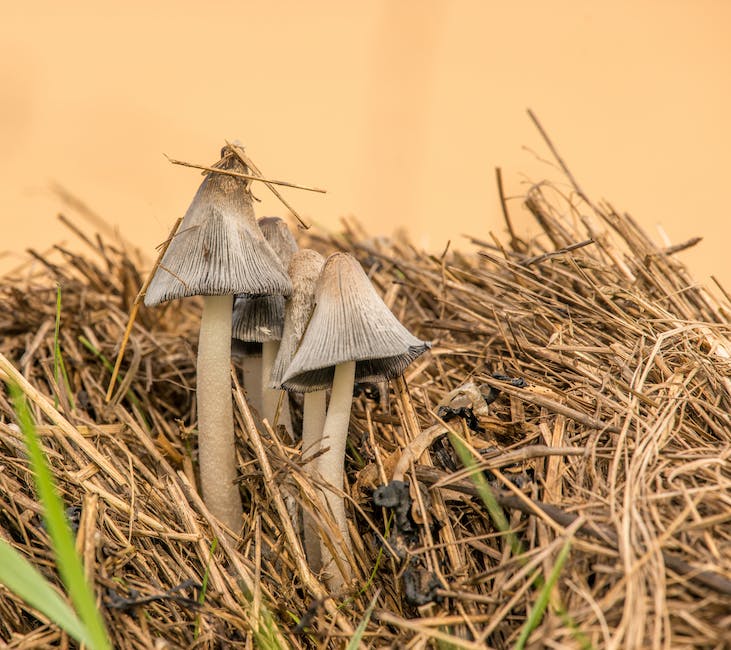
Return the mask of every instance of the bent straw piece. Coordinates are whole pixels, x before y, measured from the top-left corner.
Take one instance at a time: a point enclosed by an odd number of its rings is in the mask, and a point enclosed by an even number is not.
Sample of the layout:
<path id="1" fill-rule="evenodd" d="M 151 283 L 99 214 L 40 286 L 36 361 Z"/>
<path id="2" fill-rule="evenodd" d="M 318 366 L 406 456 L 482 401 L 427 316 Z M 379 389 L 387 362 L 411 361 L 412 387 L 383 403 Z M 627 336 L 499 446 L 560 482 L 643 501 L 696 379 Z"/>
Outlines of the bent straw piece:
<path id="1" fill-rule="evenodd" d="M 420 433 L 410 441 L 402 451 L 400 456 L 392 472 L 391 480 L 396 481 L 403 481 L 407 471 L 412 463 L 416 463 L 422 454 L 427 450 L 437 437 L 447 433 L 447 429 L 442 424 L 436 424 Z"/>
<path id="2" fill-rule="evenodd" d="M 575 409 L 564 405 L 554 400 L 545 397 L 537 393 L 513 386 L 506 382 L 489 377 L 485 377 L 483 382 L 494 388 L 497 388 L 507 394 L 518 398 L 525 402 L 547 408 L 555 413 L 563 415 L 592 429 L 598 430 L 610 433 L 617 433 L 621 432 L 620 427 L 607 423 L 605 423 Z"/>
<path id="3" fill-rule="evenodd" d="M 267 184 L 279 185 L 296 189 L 326 194 L 327 190 L 320 188 L 302 185 L 290 182 L 272 179 L 267 179 L 257 175 L 245 174 L 228 170 L 196 164 L 171 158 L 165 154 L 163 154 L 170 163 L 173 164 L 220 174 L 228 175 L 248 180 L 254 180 L 263 182 Z"/>
<path id="4" fill-rule="evenodd" d="M 259 178 L 274 194 L 296 218 L 304 229 L 309 229 L 310 225 L 305 222 L 294 209 L 283 197 L 278 191 L 275 186 L 271 184 L 263 178 Z M 241 161 L 257 174 L 261 177 L 263 174 L 248 156 L 244 152 L 241 146 L 226 142 L 227 145 L 231 147 Z"/>
<path id="5" fill-rule="evenodd" d="M 84 480 L 81 484 L 85 490 L 96 495 L 106 502 L 110 507 L 116 510 L 132 517 L 136 520 L 150 527 L 150 529 L 157 533 L 165 533 L 169 530 L 156 519 L 148 514 L 141 512 L 135 511 L 134 506 L 126 499 L 118 496 L 89 480 Z M 182 538 L 187 541 L 191 541 L 191 536 L 189 535 Z M 180 535 L 177 536 L 180 540 Z"/>
<path id="6" fill-rule="evenodd" d="M 121 343 L 105 398 L 106 402 L 110 401 L 112 396 L 113 390 L 121 365 L 127 343 L 139 309 L 139 306 L 145 295 L 146 291 L 154 276 L 170 243 L 176 234 L 182 221 L 182 217 L 177 219 L 168 237 L 161 248 L 157 259 L 136 297 L 133 303 L 128 321 Z"/>
<path id="7" fill-rule="evenodd" d="M 1 352 L 0 354 L 0 370 L 5 373 L 6 379 L 17 384 L 25 395 L 40 408 L 43 413 L 57 425 L 70 440 L 86 453 L 89 459 L 105 472 L 117 485 L 126 485 L 127 481 L 99 451 L 79 433 L 77 429 L 49 402 L 47 397 L 35 388 L 30 383 Z"/>

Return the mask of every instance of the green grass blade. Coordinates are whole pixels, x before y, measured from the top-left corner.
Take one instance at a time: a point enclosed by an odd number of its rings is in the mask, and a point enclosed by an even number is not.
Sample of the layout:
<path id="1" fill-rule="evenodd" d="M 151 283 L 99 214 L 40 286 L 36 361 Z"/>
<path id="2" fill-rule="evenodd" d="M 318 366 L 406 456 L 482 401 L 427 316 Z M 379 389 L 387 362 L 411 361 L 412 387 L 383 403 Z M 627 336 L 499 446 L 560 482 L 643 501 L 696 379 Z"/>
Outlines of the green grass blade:
<path id="1" fill-rule="evenodd" d="M 91 645 L 91 641 L 85 627 L 70 606 L 32 564 L 20 553 L 6 542 L 0 538 L 0 583 L 4 584 L 8 589 L 21 598 L 31 607 L 43 614 L 80 643 Z"/>
<path id="2" fill-rule="evenodd" d="M 204 604 L 207 592 L 210 576 L 210 564 L 218 545 L 218 539 L 215 537 L 209 550 L 209 557 L 202 580 L 201 589 L 197 600 L 200 605 Z M 194 631 L 194 639 L 198 639 L 200 628 L 200 615 L 197 615 Z"/>
<path id="3" fill-rule="evenodd" d="M 24 435 L 39 498 L 44 507 L 44 521 L 51 540 L 61 578 L 79 616 L 87 631 L 89 640 L 88 646 L 94 650 L 111 650 L 105 627 L 96 603 L 94 593 L 87 581 L 81 561 L 75 549 L 75 542 L 65 515 L 64 505 L 58 493 L 49 467 L 40 445 L 33 420 L 26 403 L 25 396 L 15 384 L 10 383 L 8 387 L 11 395 L 18 423 Z"/>
<path id="4" fill-rule="evenodd" d="M 470 471 L 470 478 L 473 482 L 497 529 L 506 534 L 513 553 L 519 559 L 523 552 L 521 544 L 517 537 L 509 529 L 509 525 L 502 508 L 498 503 L 485 477 L 472 454 L 460 437 L 452 432 L 449 432 L 449 439 L 464 466 Z M 572 618 L 563 608 L 559 607 L 557 612 L 565 624 L 572 630 L 572 634 L 584 650 L 588 650 L 593 647 L 586 637 L 578 628 Z M 533 581 L 535 586 L 548 598 L 552 585 L 548 587 L 539 573 Z M 554 582 L 559 579 L 560 568 L 565 560 L 564 554 L 568 555 L 568 547 L 565 546 L 559 555 L 562 559 L 555 577 Z M 542 609 L 538 615 L 534 609 L 539 621 L 543 611 Z M 529 628 L 527 634 L 529 635 L 533 628 Z"/>
<path id="5" fill-rule="evenodd" d="M 534 606 L 522 629 L 519 637 L 514 646 L 515 650 L 523 650 L 532 632 L 540 623 L 550 600 L 550 596 L 559 578 L 564 565 L 569 555 L 571 544 L 571 539 L 567 539 L 560 551 L 557 557 L 554 565 L 548 577 L 539 592 Z"/>
<path id="6" fill-rule="evenodd" d="M 360 645 L 363 636 L 367 628 L 367 626 L 370 620 L 375 607 L 379 592 L 377 592 L 371 601 L 364 615 L 364 617 L 356 629 L 347 646 L 346 650 L 356 650 Z"/>
<path id="7" fill-rule="evenodd" d="M 465 468 L 470 472 L 469 477 L 473 482 L 496 528 L 506 536 L 514 555 L 521 555 L 523 551 L 520 542 L 515 534 L 510 531 L 509 523 L 502 508 L 498 503 L 481 469 L 469 449 L 458 435 L 450 431 L 448 435 L 451 443 Z"/>

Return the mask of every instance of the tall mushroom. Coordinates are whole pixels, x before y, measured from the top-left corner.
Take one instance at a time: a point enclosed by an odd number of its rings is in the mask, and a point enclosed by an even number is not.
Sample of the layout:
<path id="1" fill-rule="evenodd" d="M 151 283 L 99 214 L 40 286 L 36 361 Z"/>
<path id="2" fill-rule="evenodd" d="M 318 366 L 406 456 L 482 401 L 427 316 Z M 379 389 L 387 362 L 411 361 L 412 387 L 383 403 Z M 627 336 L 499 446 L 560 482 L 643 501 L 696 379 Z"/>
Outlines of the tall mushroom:
<path id="1" fill-rule="evenodd" d="M 288 268 L 288 272 L 292 285 L 292 293 L 285 303 L 284 325 L 279 350 L 272 368 L 270 382 L 271 388 L 281 388 L 282 379 L 296 352 L 311 316 L 314 306 L 315 285 L 324 265 L 324 259 L 318 252 L 308 249 L 302 249 L 293 255 Z M 326 407 L 326 390 L 314 390 L 305 393 L 303 408 L 302 441 L 302 453 L 303 465 L 308 473 L 313 472 L 309 466 L 320 449 L 320 440 L 325 419 Z M 304 514 L 304 532 L 305 550 L 311 567 L 320 568 L 320 549 L 319 540 L 311 518 Z"/>
<path id="2" fill-rule="evenodd" d="M 256 296 L 242 295 L 235 298 L 233 316 L 232 338 L 246 342 L 243 360 L 246 390 L 251 402 L 262 417 L 266 417 L 273 426 L 278 402 L 281 391 L 272 389 L 270 385 L 271 368 L 278 351 L 282 333 L 284 317 L 284 295 L 270 295 Z M 297 251 L 298 246 L 285 221 L 278 217 L 265 217 L 257 221 L 262 233 L 286 270 L 293 255 Z M 287 400 L 283 404 L 280 421 L 291 432 L 292 428 Z"/>
<path id="3" fill-rule="evenodd" d="M 234 531 L 241 525 L 242 506 L 239 492 L 235 482 L 236 476 L 230 367 L 232 308 L 234 294 L 289 294 L 291 286 L 278 258 L 263 236 L 256 222 L 247 180 L 210 171 L 205 177 L 168 248 L 146 292 L 145 305 L 152 306 L 168 300 L 197 295 L 204 296 L 199 339 L 197 367 L 197 392 L 200 477 L 204 500 L 211 512 Z M 219 169 L 247 173 L 247 169 L 229 146 L 222 148 L 221 159 L 215 166 Z"/>
<path id="4" fill-rule="evenodd" d="M 357 260 L 347 253 L 335 253 L 328 258 L 316 286 L 314 310 L 298 350 L 286 372 L 282 384 L 286 389 L 307 392 L 333 386 L 320 446 L 323 451 L 316 466 L 324 481 L 333 486 L 326 494 L 326 501 L 346 545 L 350 544 L 344 502 L 340 495 L 344 481 L 344 460 L 354 382 L 374 382 L 385 381 L 401 375 L 409 364 L 429 348 L 430 344 L 414 337 L 398 320 L 380 298 Z M 331 588 L 338 588 L 350 578 L 344 550 L 338 549 L 341 571 L 337 571 L 337 563 L 323 542 L 321 546 L 322 562 Z"/>

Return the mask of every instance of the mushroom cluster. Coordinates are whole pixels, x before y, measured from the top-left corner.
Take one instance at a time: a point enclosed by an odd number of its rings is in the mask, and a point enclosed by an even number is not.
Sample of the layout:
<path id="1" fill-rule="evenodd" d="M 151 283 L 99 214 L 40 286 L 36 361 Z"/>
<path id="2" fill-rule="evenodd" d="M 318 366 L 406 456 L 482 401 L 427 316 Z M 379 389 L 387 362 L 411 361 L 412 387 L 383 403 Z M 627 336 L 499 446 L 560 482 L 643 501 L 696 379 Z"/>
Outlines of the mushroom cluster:
<path id="1" fill-rule="evenodd" d="M 212 513 L 235 532 L 241 526 L 242 502 L 237 488 L 230 373 L 232 338 L 245 341 L 249 360 L 256 359 L 256 346 L 261 345 L 261 369 L 246 376 L 247 395 L 262 416 L 274 424 L 282 390 L 304 393 L 302 456 L 304 468 L 325 487 L 321 504 L 334 520 L 340 539 L 326 540 L 319 537 L 312 518 L 304 517 L 305 548 L 312 568 L 321 568 L 330 587 L 337 590 L 350 579 L 348 556 L 351 547 L 344 502 L 344 459 L 355 382 L 384 382 L 401 375 L 409 364 L 431 346 L 410 334 L 383 302 L 357 260 L 347 253 L 334 253 L 325 261 L 315 250 L 299 249 L 283 220 L 269 217 L 256 222 L 248 180 L 212 171 L 206 175 L 146 292 L 145 305 L 198 294 L 204 297 L 198 350 L 197 391 L 200 478 L 204 501 Z M 234 147 L 224 146 L 216 169 L 246 174 L 248 170 Z M 285 398 L 279 419 L 293 435 Z"/>

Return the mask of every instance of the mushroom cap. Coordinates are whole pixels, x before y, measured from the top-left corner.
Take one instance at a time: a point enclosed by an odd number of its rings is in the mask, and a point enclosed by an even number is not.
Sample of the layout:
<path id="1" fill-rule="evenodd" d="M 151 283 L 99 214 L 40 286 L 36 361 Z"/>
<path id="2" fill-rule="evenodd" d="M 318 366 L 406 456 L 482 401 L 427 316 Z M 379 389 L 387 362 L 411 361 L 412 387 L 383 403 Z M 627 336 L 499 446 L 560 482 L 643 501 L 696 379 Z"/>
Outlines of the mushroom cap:
<path id="1" fill-rule="evenodd" d="M 283 377 L 292 360 L 309 321 L 314 307 L 315 291 L 317 280 L 321 273 L 325 260 L 318 252 L 310 249 L 301 249 L 293 255 L 288 268 L 288 274 L 292 283 L 292 293 L 286 300 L 284 310 L 284 324 L 279 351 L 272 367 L 270 378 L 270 388 L 280 388 Z"/>
<path id="2" fill-rule="evenodd" d="M 279 340 L 282 338 L 285 309 L 285 300 L 283 295 L 264 295 L 260 296 L 240 295 L 235 297 L 232 320 L 232 338 L 247 342 L 260 343 Z"/>
<path id="3" fill-rule="evenodd" d="M 206 175 L 169 246 L 147 290 L 144 301 L 149 307 L 164 301 L 195 295 L 264 294 L 288 295 L 292 289 L 281 262 L 264 237 L 256 222 L 247 180 L 227 175 L 211 172 Z M 228 146 L 222 149 L 222 158 L 214 167 L 248 174 L 248 169 Z"/>
<path id="4" fill-rule="evenodd" d="M 336 253 L 328 257 L 316 286 L 314 310 L 298 350 L 284 376 L 282 386 L 289 391 L 306 392 L 325 389 L 331 385 L 336 365 L 350 361 L 356 361 L 355 380 L 359 382 L 374 382 L 383 381 L 399 376 L 412 361 L 430 348 L 430 344 L 414 337 L 398 320 L 380 298 L 358 261 L 347 253 Z"/>
<path id="5" fill-rule="evenodd" d="M 285 309 L 285 301 L 283 295 L 269 295 L 253 296 L 244 294 L 236 296 L 232 319 L 232 338 L 248 342 L 262 343 L 269 341 L 277 341 L 282 338 Z M 296 241 L 284 220 L 278 217 L 264 217 L 258 221 L 260 230 L 280 261 L 285 270 L 288 266 L 291 258 L 298 248 Z"/>
<path id="6" fill-rule="evenodd" d="M 292 257 L 298 249 L 297 243 L 287 224 L 282 218 L 274 216 L 261 217 L 257 222 L 262 233 L 282 263 L 284 269 L 287 269 Z"/>

